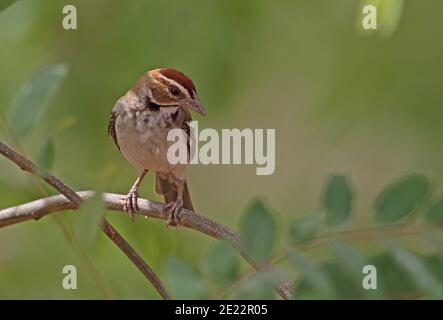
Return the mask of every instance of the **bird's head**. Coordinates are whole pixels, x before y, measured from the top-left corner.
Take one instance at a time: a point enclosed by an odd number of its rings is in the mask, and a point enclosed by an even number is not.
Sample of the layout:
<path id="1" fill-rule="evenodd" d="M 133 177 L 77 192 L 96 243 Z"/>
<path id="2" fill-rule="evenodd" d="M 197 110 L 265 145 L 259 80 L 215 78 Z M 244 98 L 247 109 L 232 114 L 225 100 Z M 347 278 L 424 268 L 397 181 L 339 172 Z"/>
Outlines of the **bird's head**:
<path id="1" fill-rule="evenodd" d="M 134 87 L 133 89 L 139 96 L 141 95 L 146 97 L 150 103 L 153 103 L 159 106 L 176 106 L 193 110 L 203 115 L 207 115 L 200 100 L 197 95 L 195 86 L 192 80 L 180 71 L 170 68 L 164 68 L 162 69 L 156 69 L 149 71 L 141 77 Z"/>

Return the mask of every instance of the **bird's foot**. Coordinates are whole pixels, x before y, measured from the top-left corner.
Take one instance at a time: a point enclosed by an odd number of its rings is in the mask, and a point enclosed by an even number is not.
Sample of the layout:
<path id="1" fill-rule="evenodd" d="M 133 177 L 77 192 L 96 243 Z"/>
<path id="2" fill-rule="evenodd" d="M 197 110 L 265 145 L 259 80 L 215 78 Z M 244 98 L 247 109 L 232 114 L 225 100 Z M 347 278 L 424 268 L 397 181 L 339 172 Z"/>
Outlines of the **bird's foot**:
<path id="1" fill-rule="evenodd" d="M 133 222 L 135 223 L 135 213 L 139 211 L 137 200 L 138 200 L 138 193 L 136 189 L 131 189 L 128 193 L 124 199 L 124 211 L 128 213 L 130 216 Z"/>
<path id="2" fill-rule="evenodd" d="M 183 200 L 181 199 L 177 199 L 176 201 L 170 202 L 165 205 L 165 212 L 168 216 L 167 223 L 167 227 L 173 226 L 177 226 L 180 219 L 179 215 L 180 211 L 183 206 Z"/>

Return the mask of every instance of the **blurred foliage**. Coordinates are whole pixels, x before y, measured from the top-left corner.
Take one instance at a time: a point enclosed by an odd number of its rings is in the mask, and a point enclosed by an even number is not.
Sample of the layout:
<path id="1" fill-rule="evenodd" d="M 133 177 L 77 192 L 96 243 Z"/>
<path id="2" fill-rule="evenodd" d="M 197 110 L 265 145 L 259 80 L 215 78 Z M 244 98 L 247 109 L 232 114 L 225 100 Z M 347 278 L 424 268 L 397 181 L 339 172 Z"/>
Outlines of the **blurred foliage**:
<path id="1" fill-rule="evenodd" d="M 435 203 L 427 210 L 426 217 L 431 223 L 439 224 L 443 224 L 443 199 L 440 199 L 439 201 Z"/>
<path id="2" fill-rule="evenodd" d="M 375 200 L 375 218 L 386 224 L 392 224 L 391 229 L 381 225 L 375 225 L 369 231 L 381 240 L 381 245 L 386 248 L 388 252 L 366 260 L 361 254 L 348 244 L 339 240 L 328 240 L 348 236 L 349 241 L 358 240 L 370 240 L 368 236 L 368 230 L 359 230 L 349 233 L 337 231 L 328 234 L 326 239 L 337 261 L 314 264 L 302 256 L 293 252 L 289 253 L 290 258 L 299 270 L 301 276 L 296 284 L 300 298 L 341 298 L 345 299 L 368 298 L 443 298 L 443 280 L 434 272 L 442 265 L 436 265 L 442 261 L 440 240 L 430 239 L 431 243 L 439 247 L 439 255 L 424 256 L 413 253 L 387 239 L 398 234 L 389 231 L 408 231 L 410 221 L 403 220 L 403 225 L 398 226 L 397 221 L 413 211 L 421 211 L 418 204 L 424 202 L 424 196 L 431 190 L 427 177 L 417 174 L 412 174 L 400 178 L 387 186 Z M 362 270 L 365 265 L 375 265 L 377 269 L 377 282 L 382 285 L 375 291 L 362 289 Z M 434 205 L 431 209 L 433 218 L 428 220 L 432 223 L 439 223 L 443 213 Z M 340 193 L 336 193 L 333 200 L 340 207 L 349 203 L 350 197 L 342 197 Z M 388 276 L 390 272 L 395 273 L 396 282 L 391 280 Z M 410 234 L 414 235 L 418 232 L 414 229 L 409 229 Z M 422 236 L 426 236 L 427 232 L 433 229 L 424 229 Z M 316 238 L 310 238 L 311 243 L 315 242 Z M 305 248 L 310 248 L 308 243 Z"/>
<path id="3" fill-rule="evenodd" d="M 313 214 L 306 218 L 297 219 L 292 222 L 290 226 L 290 234 L 292 238 L 293 238 L 295 242 L 306 242 L 313 239 L 316 233 L 319 229 L 323 220 L 323 215 L 321 212 Z"/>
<path id="4" fill-rule="evenodd" d="M 171 292 L 176 299 L 203 299 L 208 297 L 208 290 L 205 283 L 201 280 L 201 276 L 196 271 L 192 265 L 177 257 L 170 258 L 166 266 L 166 271 L 165 273 L 166 281 L 169 285 L 171 289 Z"/>
<path id="5" fill-rule="evenodd" d="M 276 243 L 276 223 L 274 217 L 260 200 L 255 200 L 250 204 L 245 213 L 240 226 L 240 234 L 244 241 L 245 248 L 251 256 L 258 260 L 266 259 L 271 253 Z"/>
<path id="6" fill-rule="evenodd" d="M 80 245 L 87 249 L 92 247 L 95 243 L 100 229 L 100 223 L 104 215 L 105 210 L 104 209 L 103 202 L 100 196 L 96 196 L 92 198 L 87 200 L 82 203 L 77 215 L 74 227 L 76 237 L 79 241 Z"/>
<path id="7" fill-rule="evenodd" d="M 188 1 L 185 5 L 172 0 L 132 1 L 71 1 L 78 8 L 78 31 L 61 29 L 63 3 L 46 0 L 0 1 L 0 99 L 1 141 L 19 142 L 32 158 L 76 188 L 126 193 L 136 175 L 106 136 L 106 123 L 113 104 L 145 70 L 170 65 L 192 76 L 209 115 L 199 119 L 201 127 L 226 128 L 275 128 L 277 133 L 277 167 L 273 176 L 255 176 L 251 166 L 200 166 L 190 169 L 189 185 L 198 211 L 238 229 L 249 252 L 257 259 L 269 259 L 277 265 L 277 273 L 254 273 L 227 242 L 217 242 L 188 230 L 166 231 L 163 222 L 138 219 L 135 225 L 124 215 L 109 214 L 107 218 L 157 271 L 175 298 L 275 299 L 272 282 L 283 277 L 295 282 L 297 299 L 443 298 L 443 245 L 440 226 L 443 222 L 442 187 L 435 182 L 443 179 L 441 163 L 443 138 L 441 89 L 443 60 L 441 1 L 366 0 L 360 1 L 323 1 L 321 5 L 306 0 L 273 2 L 262 0 Z M 0 233 L 0 298 L 103 298 L 87 270 L 53 220 L 45 219 L 4 228 Z M 79 212 L 59 215 L 101 274 L 114 298 L 158 299 L 158 294 L 98 229 L 98 223 L 105 213 L 98 196 L 84 203 Z M 0 160 L 0 208 L 9 207 L 41 196 L 16 167 Z M 362 6 L 374 3 L 379 13 L 377 31 L 361 30 Z M 68 291 L 61 287 L 63 265 L 78 266 L 78 290 Z M 376 266 L 378 290 L 362 289 L 362 266 L 370 264 Z M 152 183 L 143 183 L 143 197 L 155 198 Z"/>
<path id="8" fill-rule="evenodd" d="M 377 217 L 380 222 L 394 222 L 402 218 L 411 213 L 418 208 L 423 201 L 428 192 L 430 187 L 427 178 L 421 175 L 409 175 L 398 180 L 389 185 L 379 197 L 376 202 Z"/>
<path id="9" fill-rule="evenodd" d="M 351 203 L 352 195 L 348 184 L 344 176 L 335 175 L 331 179 L 327 186 L 324 198 L 324 208 L 326 212 L 326 223 L 332 226 L 336 226 L 346 221 L 349 217 L 351 210 Z"/>
<path id="10" fill-rule="evenodd" d="M 0 0 L 0 11 L 5 9 L 18 0 Z"/>
<path id="11" fill-rule="evenodd" d="M 44 112 L 48 104 L 49 97 L 55 92 L 61 81 L 67 74 L 67 67 L 63 65 L 55 65 L 46 68 L 36 73 L 20 90 L 12 104 L 8 119 L 8 123 L 15 124 L 11 127 L 15 136 L 19 138 L 23 136 L 29 132 L 32 126 L 40 115 Z"/>
<path id="12" fill-rule="evenodd" d="M 237 254 L 230 244 L 230 243 L 224 240 L 221 240 L 213 245 L 210 249 L 208 253 L 204 258 L 204 268 L 211 279 L 215 282 L 219 284 L 228 284 L 232 282 L 237 278 L 239 274 L 240 268 L 239 258 Z"/>
<path id="13" fill-rule="evenodd" d="M 54 143 L 52 137 L 48 137 L 44 142 L 42 146 L 38 151 L 38 153 L 36 156 L 36 163 L 41 167 L 45 169 L 50 170 L 52 167 L 54 163 L 55 159 L 55 148 Z"/>
<path id="14" fill-rule="evenodd" d="M 274 283 L 277 277 L 271 273 L 260 273 L 262 272 L 253 274 L 250 278 L 244 280 L 241 285 L 235 288 L 233 292 L 229 298 L 232 299 L 254 300 L 269 299 L 275 299 L 276 295 L 273 289 L 274 287 Z"/>

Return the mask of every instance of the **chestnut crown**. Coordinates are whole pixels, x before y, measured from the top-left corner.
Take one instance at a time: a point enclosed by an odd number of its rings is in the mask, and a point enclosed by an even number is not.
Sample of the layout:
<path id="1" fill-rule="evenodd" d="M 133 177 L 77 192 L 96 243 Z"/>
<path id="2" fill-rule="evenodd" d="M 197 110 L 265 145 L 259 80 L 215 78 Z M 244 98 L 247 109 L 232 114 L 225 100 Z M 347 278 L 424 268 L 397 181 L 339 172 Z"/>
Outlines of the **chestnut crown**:
<path id="1" fill-rule="evenodd" d="M 151 102 L 161 107 L 178 106 L 184 108 L 188 108 L 197 112 L 205 116 L 206 113 L 197 95 L 195 86 L 192 80 L 180 71 L 172 68 L 163 68 L 161 69 L 156 69 L 146 72 L 133 87 L 133 91 L 138 95 L 147 96 Z"/>

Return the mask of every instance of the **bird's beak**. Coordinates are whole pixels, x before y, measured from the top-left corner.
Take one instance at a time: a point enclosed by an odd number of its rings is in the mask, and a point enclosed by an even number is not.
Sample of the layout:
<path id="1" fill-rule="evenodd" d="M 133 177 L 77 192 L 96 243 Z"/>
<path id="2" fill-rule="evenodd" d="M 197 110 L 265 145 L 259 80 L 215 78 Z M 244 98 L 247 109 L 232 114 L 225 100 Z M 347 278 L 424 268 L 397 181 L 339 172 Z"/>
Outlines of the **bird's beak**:
<path id="1" fill-rule="evenodd" d="M 195 98 L 186 100 L 186 102 L 184 106 L 204 116 L 206 116 L 206 112 L 200 100 L 196 95 Z"/>

